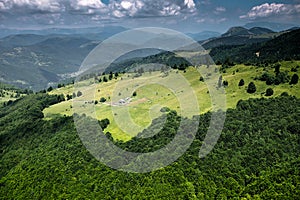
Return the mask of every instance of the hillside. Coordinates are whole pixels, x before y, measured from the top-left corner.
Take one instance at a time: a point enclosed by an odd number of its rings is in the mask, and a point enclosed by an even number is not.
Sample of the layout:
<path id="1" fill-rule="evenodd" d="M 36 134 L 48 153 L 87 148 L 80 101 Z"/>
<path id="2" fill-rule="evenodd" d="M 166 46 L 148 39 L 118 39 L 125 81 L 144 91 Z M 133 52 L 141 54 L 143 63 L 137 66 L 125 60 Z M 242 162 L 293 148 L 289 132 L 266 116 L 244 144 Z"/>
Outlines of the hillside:
<path id="1" fill-rule="evenodd" d="M 205 49 L 209 49 L 214 48 L 221 46 L 234 45 L 245 45 L 249 44 L 265 42 L 274 38 L 286 32 L 282 31 L 284 32 L 275 32 L 269 29 L 261 27 L 254 27 L 249 29 L 242 27 L 233 27 L 219 37 L 215 38 L 212 38 L 205 41 L 200 42 L 200 43 Z"/>
<path id="2" fill-rule="evenodd" d="M 49 94 L 58 94 L 71 95 L 80 91 L 84 94 L 79 100 L 90 102 L 99 101 L 103 96 L 109 103 L 99 103 L 95 106 L 98 120 L 109 119 L 111 123 L 105 131 L 110 132 L 115 139 L 122 140 L 128 140 L 132 134 L 136 134 L 143 129 L 137 128 L 134 132 L 127 133 L 119 129 L 111 111 L 115 112 L 115 108 L 110 106 L 109 102 L 115 102 L 122 98 L 131 97 L 131 93 L 126 96 L 126 90 L 121 88 L 122 85 L 127 86 L 127 89 L 137 91 L 137 96 L 132 98 L 132 102 L 127 106 L 132 116 L 136 123 L 144 128 L 148 127 L 153 119 L 153 115 L 157 117 L 161 115 L 160 108 L 165 106 L 180 112 L 178 101 L 175 97 L 177 94 L 156 84 L 142 87 L 135 87 L 142 84 L 144 79 L 150 79 L 157 83 L 164 81 L 164 73 L 158 72 L 154 72 L 150 73 L 145 71 L 142 76 L 136 76 L 132 82 L 132 78 L 136 73 L 120 74 L 115 80 L 115 78 L 110 81 L 93 84 L 88 87 L 76 88 L 76 92 L 71 84 L 66 87 L 53 90 Z M 227 108 L 234 108 L 239 100 L 246 100 L 250 98 L 259 98 L 263 97 L 268 98 L 266 95 L 266 90 L 271 87 L 274 92 L 273 97 L 279 96 L 284 92 L 300 98 L 300 84 L 292 85 L 289 84 L 290 79 L 296 73 L 300 77 L 299 61 L 294 61 L 290 62 L 280 62 L 280 76 L 285 78 L 282 83 L 269 85 L 264 81 L 259 79 L 267 72 L 270 77 L 276 78 L 275 66 L 271 65 L 266 67 L 262 67 L 239 65 L 224 69 L 220 66 L 215 66 L 217 70 L 222 70 L 222 81 L 227 81 L 228 85 L 225 87 L 226 93 L 226 104 Z M 189 83 L 198 98 L 198 102 L 200 109 L 200 113 L 206 113 L 212 109 L 210 94 L 209 96 L 207 85 L 203 82 L 199 80 L 201 76 L 195 68 L 190 67 L 183 71 L 178 71 Z M 45 116 L 50 119 L 55 115 L 60 114 L 70 116 L 72 115 L 72 101 L 70 100 L 50 107 L 44 110 Z M 256 92 L 252 94 L 247 93 L 247 87 L 250 82 L 254 82 L 256 86 Z M 178 77 L 177 70 L 170 70 L 167 78 Z M 191 89 L 186 86 L 181 86 L 181 88 L 177 88 L 176 91 L 188 91 Z M 239 83 L 242 78 L 244 81 L 244 85 L 239 87 Z M 87 80 L 86 84 L 94 83 L 94 80 Z M 104 76 L 99 76 L 98 80 L 104 80 Z M 156 103 L 160 106 L 155 107 Z M 148 114 L 151 109 L 151 115 Z M 105 75 L 107 79 L 109 75 Z M 185 99 L 188 103 L 188 98 Z M 126 82 L 127 78 L 129 82 Z M 132 85 L 134 82 L 136 85 Z"/>
<path id="3" fill-rule="evenodd" d="M 273 39 L 266 42 L 253 44 L 235 46 L 233 45 L 216 47 L 211 50 L 210 54 L 215 61 L 215 62 L 219 61 L 224 62 L 228 57 L 232 62 L 241 63 L 272 63 L 283 60 L 295 60 L 299 59 L 300 51 L 299 44 L 300 38 L 300 29 L 296 29 L 281 35 Z"/>
<path id="4" fill-rule="evenodd" d="M 199 159 L 198 152 L 207 129 L 210 114 L 201 115 L 199 130 L 193 143 L 188 151 L 177 161 L 165 168 L 149 173 L 141 174 L 121 172 L 108 168 L 93 158 L 82 144 L 75 130 L 72 117 L 57 116 L 50 120 L 43 120 L 42 109 L 58 101 L 58 96 L 49 96 L 44 94 L 28 96 L 11 105 L 0 108 L 1 115 L 0 120 L 0 155 L 0 196 L 6 199 L 73 199 L 77 198 L 90 199 L 168 199 L 200 199 L 243 198 L 247 199 L 258 198 L 267 199 L 274 198 L 283 199 L 281 198 L 297 199 L 300 190 L 298 182 L 300 173 L 299 146 L 299 116 L 298 112 L 300 103 L 299 99 L 289 96 L 283 96 L 275 98 L 252 99 L 238 102 L 236 109 L 227 110 L 227 116 L 223 133 L 213 151 L 205 158 Z M 125 143 L 119 142 L 115 145 L 125 149 L 147 151 L 160 146 L 169 141 L 173 132 L 171 127 L 176 127 L 176 115 L 170 114 L 165 128 L 158 134 L 158 138 L 151 143 L 147 140 L 135 140 Z M 31 109 L 27 110 L 28 104 L 32 104 Z"/>
<path id="5" fill-rule="evenodd" d="M 1 67 L 0 74 L 0 80 L 23 88 L 30 88 L 34 90 L 40 90 L 47 87 L 50 82 L 57 82 L 77 71 L 81 63 L 85 57 L 98 43 L 81 37 L 73 36 L 52 36 L 24 35 L 19 35 L 17 36 L 12 36 L 5 38 L 0 41 L 0 63 Z"/>

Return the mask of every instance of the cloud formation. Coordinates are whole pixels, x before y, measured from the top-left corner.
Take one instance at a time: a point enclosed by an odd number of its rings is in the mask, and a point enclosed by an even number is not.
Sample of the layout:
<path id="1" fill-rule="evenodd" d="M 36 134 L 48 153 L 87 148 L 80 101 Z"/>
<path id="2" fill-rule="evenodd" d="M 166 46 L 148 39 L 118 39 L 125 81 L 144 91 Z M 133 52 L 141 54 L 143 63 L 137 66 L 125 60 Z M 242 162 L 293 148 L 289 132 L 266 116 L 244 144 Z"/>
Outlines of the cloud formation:
<path id="1" fill-rule="evenodd" d="M 295 5 L 287 4 L 282 4 L 274 3 L 268 4 L 270 3 L 266 3 L 261 5 L 253 7 L 246 15 L 239 16 L 243 19 L 243 18 L 254 19 L 268 17 L 272 16 L 285 15 L 289 15 L 296 14 L 300 13 L 300 4 Z"/>
<path id="2" fill-rule="evenodd" d="M 33 10 L 39 12 L 44 12 L 48 13 L 55 12 L 60 12 L 64 10 L 64 6 L 57 1 L 47 0 L 0 0 L 0 11 L 9 11 L 13 10 L 17 12 L 24 11 L 31 11 Z"/>
<path id="3" fill-rule="evenodd" d="M 164 16 L 177 15 L 181 13 L 187 13 L 195 11 L 195 4 L 194 0 L 126 0 L 111 0 L 108 5 L 104 4 L 101 0 L 0 0 L 0 12 L 4 12 L 15 11 L 18 13 L 27 13 L 27 11 L 46 12 L 64 12 L 72 14 L 107 14 L 111 16 L 119 17 L 134 16 L 138 17 L 141 16 Z"/>

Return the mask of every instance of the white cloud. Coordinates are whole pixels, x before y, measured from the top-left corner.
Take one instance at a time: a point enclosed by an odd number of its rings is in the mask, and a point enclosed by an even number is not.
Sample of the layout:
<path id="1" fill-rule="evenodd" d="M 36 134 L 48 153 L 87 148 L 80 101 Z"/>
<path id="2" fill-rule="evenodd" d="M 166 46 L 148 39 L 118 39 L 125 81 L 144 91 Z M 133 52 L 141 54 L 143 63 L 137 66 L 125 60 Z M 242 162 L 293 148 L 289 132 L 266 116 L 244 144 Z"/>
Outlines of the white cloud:
<path id="1" fill-rule="evenodd" d="M 130 16 L 131 17 L 149 17 L 170 16 L 174 16 L 178 15 L 182 13 L 192 13 L 196 11 L 195 6 L 194 0 L 163 0 L 165 1 L 159 0 L 123 0 L 119 1 L 115 0 L 110 2 L 109 6 L 113 14 L 113 16 L 120 17 Z"/>
<path id="2" fill-rule="evenodd" d="M 198 12 L 197 8 L 200 4 L 193 0 L 110 0 L 108 4 L 104 4 L 101 0 L 0 0 L 0 22 L 7 24 L 8 22 L 3 22 L 3 18 L 10 18 L 10 21 L 16 20 L 22 24 L 26 21 L 29 23 L 35 22 L 40 23 L 47 23 L 51 24 L 76 21 L 79 23 L 85 23 L 91 21 L 111 20 L 112 21 L 122 18 L 124 19 L 131 18 L 167 17 L 174 16 L 182 16 L 182 19 L 189 19 L 195 16 Z M 61 14 L 59 19 L 53 18 L 51 14 Z"/>
<path id="3" fill-rule="evenodd" d="M 287 15 L 291 14 L 300 13 L 300 5 L 282 4 L 273 3 L 269 4 L 270 3 L 266 3 L 261 5 L 253 7 L 249 12 L 245 15 L 240 16 L 240 18 L 246 18 L 253 19 L 267 17 L 275 15 Z"/>
<path id="4" fill-rule="evenodd" d="M 216 7 L 214 11 L 215 14 L 219 14 L 225 12 L 226 10 L 226 8 L 222 7 Z"/>
<path id="5" fill-rule="evenodd" d="M 217 7 L 215 10 L 218 12 L 225 12 L 226 10 L 226 8 L 222 7 Z"/>
<path id="6" fill-rule="evenodd" d="M 195 4 L 193 0 L 184 0 L 184 4 L 190 9 L 191 9 L 195 8 Z"/>
<path id="7" fill-rule="evenodd" d="M 21 8 L 26 9 L 39 11 L 48 12 L 59 12 L 64 10 L 64 6 L 63 6 L 56 0 L 1 0 L 0 5 L 0 10 L 4 11 L 8 10 Z"/>

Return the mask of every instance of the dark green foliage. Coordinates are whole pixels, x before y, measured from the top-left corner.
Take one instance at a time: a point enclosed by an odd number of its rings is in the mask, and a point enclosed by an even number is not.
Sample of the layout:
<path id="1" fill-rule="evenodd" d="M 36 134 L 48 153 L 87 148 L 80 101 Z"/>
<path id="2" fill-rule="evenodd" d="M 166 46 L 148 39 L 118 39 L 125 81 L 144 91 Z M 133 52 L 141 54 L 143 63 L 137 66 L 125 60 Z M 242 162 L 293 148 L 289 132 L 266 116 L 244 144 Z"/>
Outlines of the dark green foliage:
<path id="1" fill-rule="evenodd" d="M 57 88 L 61 88 L 65 86 L 64 84 L 59 83 L 57 86 Z"/>
<path id="2" fill-rule="evenodd" d="M 218 142 L 211 153 L 199 160 L 198 153 L 210 123 L 211 112 L 200 116 L 199 130 L 194 141 L 187 152 L 171 165 L 162 169 L 152 172 L 143 174 L 129 173 L 118 171 L 105 166 L 95 159 L 85 148 L 76 132 L 72 117 L 57 116 L 50 120 L 42 120 L 27 110 L 28 105 L 36 105 L 37 112 L 57 101 L 57 96 L 50 96 L 42 94 L 28 96 L 0 109 L 0 197 L 4 199 L 223 199 L 298 199 L 300 192 L 299 180 L 300 174 L 299 144 L 300 136 L 299 117 L 300 100 L 294 97 L 288 96 L 265 99 L 252 99 L 245 101 L 238 101 L 237 108 L 228 110 L 224 127 Z M 175 134 L 181 118 L 172 110 L 166 117 L 166 121 L 162 127 L 160 119 L 152 121 L 151 128 L 160 130 L 156 135 L 146 139 L 136 138 L 127 142 L 114 141 L 119 147 L 136 152 L 147 152 L 158 149 L 171 141 Z M 106 132 L 106 136 L 112 140 L 111 134 Z"/>
<path id="3" fill-rule="evenodd" d="M 204 78 L 201 76 L 199 80 L 199 81 L 204 82 Z"/>
<path id="4" fill-rule="evenodd" d="M 263 73 L 261 77 L 257 78 L 260 79 L 258 80 L 265 81 L 267 85 L 273 85 L 273 84 L 277 85 L 281 84 L 286 83 L 289 81 L 289 77 L 287 72 L 280 72 L 276 73 L 275 77 L 274 75 L 267 72 L 266 72 L 264 73 Z"/>
<path id="5" fill-rule="evenodd" d="M 251 94 L 256 92 L 256 87 L 254 83 L 252 82 L 250 82 L 247 89 L 247 92 Z"/>
<path id="6" fill-rule="evenodd" d="M 67 94 L 67 96 L 66 94 L 67 100 L 71 100 L 73 98 L 72 95 Z"/>
<path id="7" fill-rule="evenodd" d="M 51 85 L 47 90 L 47 92 L 51 92 L 53 89 Z"/>
<path id="8" fill-rule="evenodd" d="M 224 80 L 223 82 L 223 86 L 226 87 L 228 87 L 229 84 L 228 81 Z"/>
<path id="9" fill-rule="evenodd" d="M 276 75 L 280 73 L 280 69 L 281 65 L 277 63 L 276 65 L 275 63 L 274 69 L 275 67 L 275 71 L 274 71 Z"/>
<path id="10" fill-rule="evenodd" d="M 167 113 L 165 112 L 170 112 L 170 108 L 166 107 L 162 107 L 160 110 L 160 112 Z"/>
<path id="11" fill-rule="evenodd" d="M 297 84 L 299 79 L 299 76 L 296 74 L 294 74 L 291 79 L 290 84 Z"/>
<path id="12" fill-rule="evenodd" d="M 82 92 L 80 91 L 77 92 L 77 97 L 78 97 L 82 96 Z"/>
<path id="13" fill-rule="evenodd" d="M 107 119 L 104 119 L 100 121 L 99 122 L 100 126 L 102 129 L 103 130 L 107 128 L 107 127 L 110 123 L 109 119 L 105 118 Z"/>
<path id="14" fill-rule="evenodd" d="M 266 91 L 266 94 L 264 95 L 268 96 L 272 96 L 274 93 L 273 89 L 272 88 L 268 88 Z"/>
<path id="15" fill-rule="evenodd" d="M 245 83 L 243 79 L 242 78 L 239 82 L 238 86 L 241 86 L 239 87 L 244 86 Z"/>
<path id="16" fill-rule="evenodd" d="M 106 76 L 103 77 L 103 82 L 108 82 L 108 80 Z"/>
<path id="17" fill-rule="evenodd" d="M 213 60 L 224 62 L 229 57 L 233 62 L 238 63 L 248 63 L 253 65 L 265 63 L 275 63 L 279 61 L 286 60 L 300 60 L 300 47 L 299 43 L 300 39 L 300 29 L 288 32 L 278 37 L 273 39 L 266 42 L 257 43 L 242 45 L 221 46 L 214 48 L 210 51 L 210 55 L 212 56 Z M 259 52 L 259 56 L 256 55 L 257 52 Z"/>
<path id="18" fill-rule="evenodd" d="M 137 92 L 135 90 L 132 95 L 134 97 L 138 96 L 137 95 Z"/>
<path id="19" fill-rule="evenodd" d="M 110 72 L 109 75 L 109 80 L 112 80 L 113 78 L 113 72 Z"/>
<path id="20" fill-rule="evenodd" d="M 106 102 L 106 98 L 102 97 L 100 99 L 101 104 L 102 103 Z"/>

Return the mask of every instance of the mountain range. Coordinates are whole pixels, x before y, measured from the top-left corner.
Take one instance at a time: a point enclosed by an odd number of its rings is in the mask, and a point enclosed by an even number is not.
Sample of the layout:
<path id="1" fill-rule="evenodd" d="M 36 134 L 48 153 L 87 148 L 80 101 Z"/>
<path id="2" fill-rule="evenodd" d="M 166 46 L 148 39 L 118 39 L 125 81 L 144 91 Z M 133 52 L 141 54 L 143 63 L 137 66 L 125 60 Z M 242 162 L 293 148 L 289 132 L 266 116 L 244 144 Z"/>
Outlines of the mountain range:
<path id="1" fill-rule="evenodd" d="M 75 75 L 84 59 L 89 53 L 93 49 L 104 39 L 126 29 L 122 27 L 107 27 L 107 29 L 101 28 L 86 28 L 70 30 L 71 29 L 59 29 L 37 30 L 34 35 L 31 31 L 30 34 L 23 34 L 10 35 L 0 39 L 0 81 L 12 84 L 24 88 L 29 88 L 35 90 L 39 90 L 61 81 Z M 283 34 L 290 32 L 291 30 L 276 32 L 268 28 L 258 27 L 247 28 L 243 27 L 232 27 L 227 32 L 222 35 L 216 32 L 212 32 L 190 33 L 189 36 L 195 39 L 206 49 L 215 49 L 223 46 L 242 45 L 248 45 L 267 42 L 272 48 L 272 40 Z M 127 59 L 146 57 L 152 54 L 146 51 L 140 54 L 132 53 Z M 162 41 L 165 39 L 163 35 L 160 36 Z M 147 43 L 151 43 L 150 39 Z M 159 53 L 159 51 L 151 51 Z M 218 55 L 218 59 L 222 60 Z"/>

